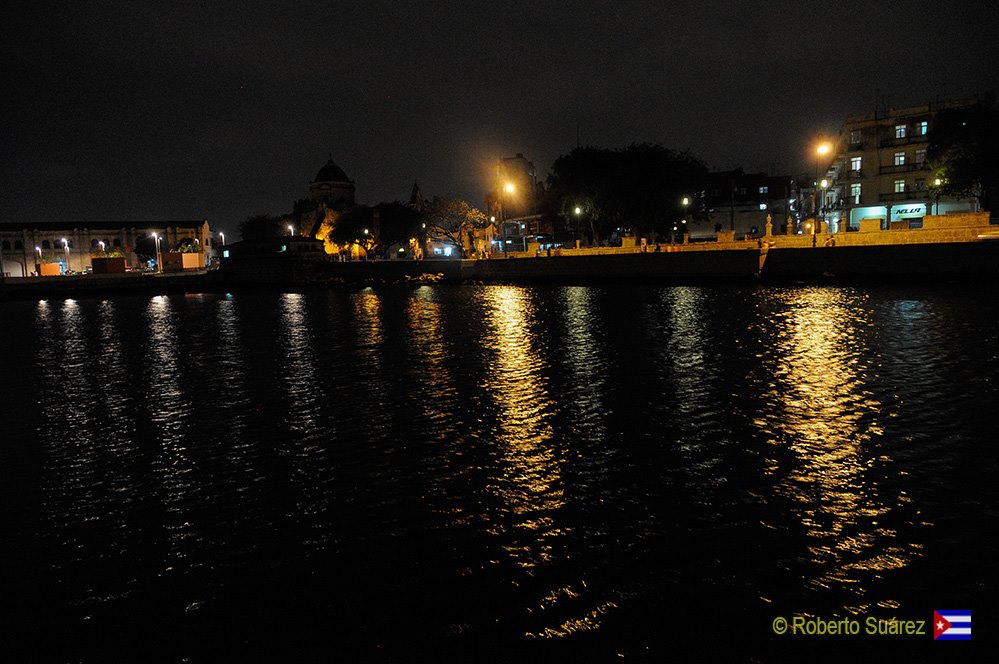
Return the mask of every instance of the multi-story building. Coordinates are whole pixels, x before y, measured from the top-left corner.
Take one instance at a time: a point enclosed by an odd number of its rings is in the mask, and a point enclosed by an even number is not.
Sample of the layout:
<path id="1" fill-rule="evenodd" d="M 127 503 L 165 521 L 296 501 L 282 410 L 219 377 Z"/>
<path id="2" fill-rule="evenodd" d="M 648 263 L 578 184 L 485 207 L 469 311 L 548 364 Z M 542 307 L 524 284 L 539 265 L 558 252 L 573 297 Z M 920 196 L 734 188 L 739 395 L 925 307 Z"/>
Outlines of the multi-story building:
<path id="1" fill-rule="evenodd" d="M 937 113 L 946 108 L 960 108 L 972 105 L 975 99 L 945 101 L 848 117 L 833 146 L 831 163 L 816 187 L 820 204 L 819 215 L 827 223 L 830 233 L 859 229 L 861 219 L 880 219 L 883 227 L 920 227 L 924 215 L 970 212 L 978 211 L 975 199 L 939 198 L 933 194 L 934 174 L 927 160 L 929 137 Z"/>
<path id="2" fill-rule="evenodd" d="M 694 239 L 712 237 L 719 231 L 735 231 L 737 237 L 761 235 L 765 231 L 766 217 L 771 216 L 774 232 L 780 232 L 788 216 L 796 214 L 798 184 L 790 175 L 769 175 L 765 173 L 745 173 L 740 169 L 733 171 L 714 172 L 708 175 L 707 187 L 703 194 L 703 201 L 692 199 L 687 231 Z"/>

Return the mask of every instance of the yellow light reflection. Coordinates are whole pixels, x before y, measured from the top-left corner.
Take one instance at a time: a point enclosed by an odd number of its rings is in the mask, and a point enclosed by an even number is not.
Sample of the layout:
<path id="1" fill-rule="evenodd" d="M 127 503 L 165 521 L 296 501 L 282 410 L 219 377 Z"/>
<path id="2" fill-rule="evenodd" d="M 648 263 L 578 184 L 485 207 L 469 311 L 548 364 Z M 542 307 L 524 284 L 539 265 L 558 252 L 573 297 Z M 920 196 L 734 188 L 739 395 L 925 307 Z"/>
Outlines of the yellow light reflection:
<path id="1" fill-rule="evenodd" d="M 864 324 L 865 297 L 843 290 L 812 288 L 778 294 L 778 313 L 771 323 L 777 327 L 765 336 L 781 341 L 764 363 L 773 373 L 768 401 L 780 405 L 778 417 L 756 419 L 756 425 L 770 433 L 773 445 L 787 445 L 794 454 L 793 466 L 784 469 L 776 457 L 768 462 L 772 474 L 788 473 L 779 490 L 793 501 L 809 542 L 808 553 L 817 573 L 809 580 L 817 588 L 837 587 L 863 597 L 862 581 L 872 575 L 907 565 L 918 546 L 899 541 L 897 532 L 882 525 L 893 508 L 885 499 L 882 488 L 872 483 L 871 467 L 892 463 L 890 458 L 872 451 L 870 443 L 882 433 L 879 421 L 883 406 L 865 386 L 874 353 L 866 345 L 871 332 Z M 899 504 L 909 501 L 905 494 L 891 498 Z M 865 603 L 854 610 L 864 610 L 870 605 Z"/>

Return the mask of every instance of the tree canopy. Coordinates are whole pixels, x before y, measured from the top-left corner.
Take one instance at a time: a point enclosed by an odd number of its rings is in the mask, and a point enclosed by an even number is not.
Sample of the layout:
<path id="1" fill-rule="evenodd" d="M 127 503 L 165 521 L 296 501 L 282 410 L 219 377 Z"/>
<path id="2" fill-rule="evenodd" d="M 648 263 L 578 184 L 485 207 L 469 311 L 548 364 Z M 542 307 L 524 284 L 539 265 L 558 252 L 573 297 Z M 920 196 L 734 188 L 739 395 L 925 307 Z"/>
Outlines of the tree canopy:
<path id="1" fill-rule="evenodd" d="M 562 215 L 570 224 L 576 207 L 581 209 L 580 215 L 589 227 L 593 242 L 606 237 L 619 228 L 640 234 L 667 233 L 682 218 L 684 211 L 681 201 L 685 195 L 693 199 L 704 189 L 708 171 L 703 163 L 686 151 L 680 152 L 655 144 L 641 143 L 618 149 L 582 147 L 556 159 L 548 179 L 548 206 L 551 211 Z"/>
<path id="2" fill-rule="evenodd" d="M 466 234 L 474 227 L 484 224 L 488 219 L 483 212 L 472 206 L 466 200 L 435 197 L 423 212 L 423 217 L 426 228 L 427 235 L 433 240 L 449 244 L 462 251 L 467 244 L 463 241 Z"/>
<path id="3" fill-rule="evenodd" d="M 250 240 L 277 236 L 287 234 L 287 228 L 281 218 L 265 214 L 251 217 L 239 224 L 240 235 L 243 240 Z"/>
<path id="4" fill-rule="evenodd" d="M 927 158 L 940 180 L 939 186 L 935 184 L 930 188 L 940 195 L 976 197 L 982 208 L 994 213 L 999 191 L 999 110 L 995 95 L 982 96 L 974 106 L 963 108 L 947 108 L 938 113 L 930 130 Z"/>

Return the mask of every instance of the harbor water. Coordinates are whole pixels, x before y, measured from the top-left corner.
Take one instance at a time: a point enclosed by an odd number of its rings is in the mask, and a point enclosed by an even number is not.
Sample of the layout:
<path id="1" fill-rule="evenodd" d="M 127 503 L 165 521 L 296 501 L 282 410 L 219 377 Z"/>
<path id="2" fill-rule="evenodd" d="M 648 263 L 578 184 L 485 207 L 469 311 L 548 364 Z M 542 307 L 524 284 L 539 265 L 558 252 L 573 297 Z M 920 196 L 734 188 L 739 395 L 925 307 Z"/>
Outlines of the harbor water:
<path id="1" fill-rule="evenodd" d="M 935 608 L 973 609 L 976 641 L 991 641 L 999 551 L 999 459 L 995 439 L 999 392 L 999 310 L 968 286 L 515 286 L 435 285 L 330 289 L 9 300 L 0 303 L 0 436 L 5 650 L 9 661 L 342 661 L 660 661 L 675 650 L 678 638 L 729 650 L 736 660 L 774 661 L 790 641 L 771 628 L 775 616 L 932 618 Z"/>

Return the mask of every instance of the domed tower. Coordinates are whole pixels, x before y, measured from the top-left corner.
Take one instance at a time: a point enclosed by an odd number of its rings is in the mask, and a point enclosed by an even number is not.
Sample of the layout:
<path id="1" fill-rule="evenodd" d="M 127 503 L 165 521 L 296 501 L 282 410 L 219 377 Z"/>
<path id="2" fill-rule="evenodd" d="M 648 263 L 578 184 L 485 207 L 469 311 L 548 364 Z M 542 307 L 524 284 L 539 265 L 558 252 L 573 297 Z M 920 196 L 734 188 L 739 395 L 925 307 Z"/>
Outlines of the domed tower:
<path id="1" fill-rule="evenodd" d="M 320 169 L 315 178 L 309 185 L 309 198 L 317 203 L 321 202 L 331 209 L 340 209 L 354 206 L 355 185 L 341 168 L 337 166 L 330 155 L 328 162 Z"/>

